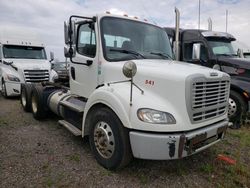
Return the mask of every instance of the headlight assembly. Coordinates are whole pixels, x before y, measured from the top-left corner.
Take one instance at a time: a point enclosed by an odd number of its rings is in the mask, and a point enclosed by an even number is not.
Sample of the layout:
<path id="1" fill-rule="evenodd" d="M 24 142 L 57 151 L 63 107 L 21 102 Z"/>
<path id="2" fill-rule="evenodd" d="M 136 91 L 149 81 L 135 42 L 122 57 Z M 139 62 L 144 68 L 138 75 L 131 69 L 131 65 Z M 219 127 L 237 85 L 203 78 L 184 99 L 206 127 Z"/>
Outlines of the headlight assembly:
<path id="1" fill-rule="evenodd" d="M 165 112 L 155 110 L 146 108 L 142 108 L 137 111 L 137 115 L 140 120 L 147 123 L 158 124 L 176 124 L 176 121 L 172 114 Z"/>

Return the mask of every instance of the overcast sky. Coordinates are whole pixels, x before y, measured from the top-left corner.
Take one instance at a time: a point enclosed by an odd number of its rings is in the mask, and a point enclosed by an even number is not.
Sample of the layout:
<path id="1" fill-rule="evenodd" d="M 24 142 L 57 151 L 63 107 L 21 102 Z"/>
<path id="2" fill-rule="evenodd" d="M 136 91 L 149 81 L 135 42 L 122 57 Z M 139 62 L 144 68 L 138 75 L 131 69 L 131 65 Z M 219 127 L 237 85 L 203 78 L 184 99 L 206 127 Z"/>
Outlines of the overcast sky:
<path id="1" fill-rule="evenodd" d="M 0 0 L 0 28 L 8 26 L 9 27 L 28 27 L 39 33 L 47 47 L 47 51 L 53 51 L 57 59 L 64 60 L 63 49 L 64 45 L 63 28 L 63 23 L 71 14 L 86 15 L 93 15 L 97 13 L 102 13 L 108 10 L 112 10 L 114 12 L 124 12 L 130 15 L 137 16 L 141 19 L 146 19 L 160 26 L 174 27 L 175 23 L 174 7 L 177 7 L 181 13 L 181 28 L 198 28 L 198 5 L 199 0 Z M 218 31 L 226 31 L 226 10 L 228 10 L 228 32 L 234 35 L 240 43 L 243 48 L 250 49 L 250 0 L 201 0 L 201 29 L 207 29 L 207 20 L 210 16 L 213 21 L 213 30 Z"/>

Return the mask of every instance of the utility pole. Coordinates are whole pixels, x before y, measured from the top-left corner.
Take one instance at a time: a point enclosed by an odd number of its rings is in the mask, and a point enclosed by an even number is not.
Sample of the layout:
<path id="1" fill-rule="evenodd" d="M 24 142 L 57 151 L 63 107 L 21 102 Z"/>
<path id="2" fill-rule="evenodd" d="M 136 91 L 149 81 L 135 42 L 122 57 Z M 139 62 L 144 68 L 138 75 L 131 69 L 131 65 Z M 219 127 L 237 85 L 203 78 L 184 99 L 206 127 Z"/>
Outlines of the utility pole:
<path id="1" fill-rule="evenodd" d="M 228 10 L 226 10 L 226 32 L 227 34 L 228 26 Z"/>
<path id="2" fill-rule="evenodd" d="M 199 1 L 199 9 L 198 22 L 198 28 L 200 31 L 200 0 Z"/>
<path id="3" fill-rule="evenodd" d="M 208 23 L 208 30 L 212 31 L 212 20 L 209 16 Z"/>

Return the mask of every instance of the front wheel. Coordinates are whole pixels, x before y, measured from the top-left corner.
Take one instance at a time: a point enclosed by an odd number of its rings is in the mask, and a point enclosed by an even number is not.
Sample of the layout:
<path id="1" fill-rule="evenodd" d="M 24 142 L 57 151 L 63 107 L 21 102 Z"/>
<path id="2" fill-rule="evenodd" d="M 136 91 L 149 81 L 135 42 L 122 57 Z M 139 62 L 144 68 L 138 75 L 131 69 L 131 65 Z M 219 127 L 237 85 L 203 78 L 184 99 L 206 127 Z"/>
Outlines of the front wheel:
<path id="1" fill-rule="evenodd" d="M 91 119 L 90 126 L 90 133 L 89 137 L 91 150 L 97 161 L 101 165 L 105 168 L 112 170 L 118 169 L 123 167 L 129 163 L 132 158 L 131 150 L 129 140 L 128 134 L 128 130 L 124 127 L 119 119 L 113 111 L 107 108 L 101 108 L 93 112 Z"/>
<path id="2" fill-rule="evenodd" d="M 233 124 L 232 128 L 240 128 L 241 121 L 244 116 L 245 116 L 247 108 L 247 106 L 244 100 L 240 94 L 234 91 L 230 91 L 229 103 L 229 107 L 228 114 L 230 121 L 234 123 Z"/>
<path id="3" fill-rule="evenodd" d="M 4 98 L 8 98 L 7 92 L 6 85 L 4 80 L 2 80 L 2 88 L 1 93 Z"/>

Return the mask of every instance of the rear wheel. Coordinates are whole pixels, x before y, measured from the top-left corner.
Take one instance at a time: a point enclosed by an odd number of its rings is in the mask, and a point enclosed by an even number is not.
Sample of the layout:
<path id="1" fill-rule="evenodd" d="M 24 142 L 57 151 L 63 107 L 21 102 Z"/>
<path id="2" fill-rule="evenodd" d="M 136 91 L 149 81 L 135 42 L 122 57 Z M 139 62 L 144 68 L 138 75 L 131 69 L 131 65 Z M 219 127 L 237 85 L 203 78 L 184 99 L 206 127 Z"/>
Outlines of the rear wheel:
<path id="1" fill-rule="evenodd" d="M 247 106 L 242 96 L 238 93 L 234 91 L 230 91 L 229 106 L 228 115 L 231 122 L 233 122 L 233 124 L 232 128 L 240 128 L 241 124 L 242 118 L 244 118 L 246 114 Z"/>
<path id="2" fill-rule="evenodd" d="M 4 98 L 8 98 L 7 92 L 6 85 L 4 80 L 2 80 L 2 88 L 1 93 Z"/>
<path id="3" fill-rule="evenodd" d="M 47 113 L 46 108 L 46 104 L 44 104 L 43 97 L 43 87 L 41 86 L 35 86 L 32 88 L 31 97 L 31 110 L 33 115 L 35 119 L 40 120 L 46 118 Z"/>
<path id="4" fill-rule="evenodd" d="M 21 87 L 21 94 L 20 101 L 22 106 L 24 110 L 24 111 L 29 112 L 31 111 L 31 97 L 32 85 L 30 84 L 22 84 Z"/>
<path id="5" fill-rule="evenodd" d="M 123 126 L 119 119 L 114 112 L 107 108 L 101 108 L 93 112 L 90 124 L 90 133 L 89 137 L 91 150 L 97 161 L 97 162 L 105 168 L 113 170 L 123 167 L 129 163 L 132 158 L 131 150 L 129 140 L 128 134 L 128 130 Z"/>

